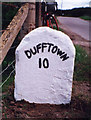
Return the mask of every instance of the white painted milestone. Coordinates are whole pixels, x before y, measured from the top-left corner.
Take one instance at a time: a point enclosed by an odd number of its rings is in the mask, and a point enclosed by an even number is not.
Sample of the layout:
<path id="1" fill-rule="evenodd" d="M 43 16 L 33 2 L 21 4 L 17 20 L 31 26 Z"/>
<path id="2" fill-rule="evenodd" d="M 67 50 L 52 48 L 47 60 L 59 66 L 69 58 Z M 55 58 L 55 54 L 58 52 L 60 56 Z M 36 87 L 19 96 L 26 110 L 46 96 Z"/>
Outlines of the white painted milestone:
<path id="1" fill-rule="evenodd" d="M 72 89 L 73 73 L 74 69 L 75 49 L 73 44 L 69 37 L 62 32 L 55 30 L 52 29 L 48 27 L 41 27 L 34 30 L 24 37 L 19 46 L 17 47 L 16 52 L 16 66 L 15 85 L 14 96 L 17 101 L 23 100 L 27 101 L 31 103 L 41 103 L 60 104 L 65 104 L 70 103 L 71 99 Z"/>

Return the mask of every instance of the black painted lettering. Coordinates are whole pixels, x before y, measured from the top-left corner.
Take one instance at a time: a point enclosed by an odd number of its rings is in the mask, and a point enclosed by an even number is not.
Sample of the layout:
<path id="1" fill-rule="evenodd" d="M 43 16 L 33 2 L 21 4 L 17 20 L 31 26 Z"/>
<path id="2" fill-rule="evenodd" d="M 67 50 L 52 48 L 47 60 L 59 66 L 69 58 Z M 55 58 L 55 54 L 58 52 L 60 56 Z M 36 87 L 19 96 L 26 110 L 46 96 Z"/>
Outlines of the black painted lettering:
<path id="1" fill-rule="evenodd" d="M 35 47 L 34 45 L 33 50 L 31 48 L 30 50 L 33 55 L 34 55 L 38 52 L 37 51 Z"/>
<path id="2" fill-rule="evenodd" d="M 49 53 L 51 49 L 52 48 L 50 47 L 55 45 L 51 43 L 48 43 L 49 47 L 48 46 L 48 51 Z"/>
<path id="3" fill-rule="evenodd" d="M 57 55 L 59 55 L 60 56 L 64 54 L 66 52 L 63 52 L 59 49 L 58 48 Z"/>
<path id="4" fill-rule="evenodd" d="M 26 55 L 28 58 L 29 60 L 32 56 L 31 51 L 27 50 L 25 51 L 24 51 Z"/>
<path id="5" fill-rule="evenodd" d="M 42 68 L 43 65 L 44 68 L 48 68 L 49 66 L 49 62 L 47 58 L 43 59 L 43 60 L 42 62 L 41 58 L 39 58 L 39 68 Z"/>
<path id="6" fill-rule="evenodd" d="M 41 62 L 41 58 L 39 58 L 39 67 L 40 69 L 42 65 Z"/>
<path id="7" fill-rule="evenodd" d="M 46 47 L 46 51 L 47 49 L 49 53 L 50 52 L 54 54 L 55 52 L 60 58 L 60 60 L 61 58 L 63 62 L 64 61 L 68 59 L 69 57 L 66 53 L 59 49 L 58 46 L 54 46 L 54 44 L 50 43 L 40 43 L 38 44 L 32 48 L 29 49 L 31 50 L 26 50 L 24 51 L 28 59 L 29 59 L 33 56 L 31 55 L 35 55 L 36 53 L 40 53 L 40 48 L 42 53 L 43 51 L 44 53 L 45 49 Z M 49 66 L 49 62 L 47 58 L 46 58 L 42 61 L 40 57 L 39 59 L 39 67 L 40 69 L 43 65 L 44 68 L 48 68 Z"/>
<path id="8" fill-rule="evenodd" d="M 39 53 L 39 49 L 41 49 L 41 44 L 39 44 L 35 47 L 37 48 L 37 53 Z"/>
<path id="9" fill-rule="evenodd" d="M 52 48 L 52 53 L 56 53 L 58 48 L 59 47 L 55 46 Z"/>
<path id="10" fill-rule="evenodd" d="M 42 52 L 44 52 L 44 47 L 45 49 L 47 47 L 47 43 L 42 43 Z"/>
<path id="11" fill-rule="evenodd" d="M 44 68 L 48 68 L 49 66 L 49 62 L 47 58 L 46 57 L 43 61 L 43 66 Z"/>
<path id="12" fill-rule="evenodd" d="M 66 55 L 68 54 L 64 54 L 64 55 L 60 57 L 62 60 L 63 61 L 67 60 L 67 59 L 70 57 Z M 62 59 L 62 58 L 63 58 L 64 59 Z"/>

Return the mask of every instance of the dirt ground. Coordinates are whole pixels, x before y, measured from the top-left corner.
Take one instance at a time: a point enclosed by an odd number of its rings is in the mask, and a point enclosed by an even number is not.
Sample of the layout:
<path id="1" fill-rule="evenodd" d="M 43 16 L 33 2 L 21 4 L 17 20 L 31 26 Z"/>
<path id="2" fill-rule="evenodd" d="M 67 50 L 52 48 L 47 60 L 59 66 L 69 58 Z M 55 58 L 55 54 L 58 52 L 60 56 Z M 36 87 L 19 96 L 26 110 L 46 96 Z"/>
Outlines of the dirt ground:
<path id="1" fill-rule="evenodd" d="M 13 95 L 14 95 L 14 85 L 11 86 L 13 87 L 10 87 L 7 93 L 3 93 L 2 107 L 3 108 L 2 117 L 5 118 L 38 118 L 36 119 L 43 118 L 47 119 L 49 118 L 53 119 L 54 118 L 68 118 L 70 120 L 72 117 L 75 120 L 78 118 L 89 120 L 90 116 L 90 111 L 91 97 L 90 93 L 91 91 L 89 82 L 79 82 L 75 81 L 74 80 L 73 85 L 72 99 L 70 104 L 63 105 L 58 105 L 42 104 L 37 104 L 33 103 L 31 104 L 23 100 L 18 102 L 16 102 Z"/>

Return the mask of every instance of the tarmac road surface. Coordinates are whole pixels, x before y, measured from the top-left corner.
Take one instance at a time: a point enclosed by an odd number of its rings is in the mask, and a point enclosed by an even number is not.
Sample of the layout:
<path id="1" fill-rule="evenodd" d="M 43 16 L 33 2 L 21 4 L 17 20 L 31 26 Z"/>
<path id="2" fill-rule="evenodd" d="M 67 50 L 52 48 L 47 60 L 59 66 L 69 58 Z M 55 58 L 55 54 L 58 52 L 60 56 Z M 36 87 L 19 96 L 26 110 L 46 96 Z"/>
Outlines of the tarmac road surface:
<path id="1" fill-rule="evenodd" d="M 90 41 L 90 29 L 89 31 L 90 26 L 89 28 L 91 22 L 89 21 L 84 20 L 79 18 L 73 17 L 58 17 L 59 22 L 63 25 L 65 26 L 65 28 L 79 35 L 85 39 L 89 41 Z"/>

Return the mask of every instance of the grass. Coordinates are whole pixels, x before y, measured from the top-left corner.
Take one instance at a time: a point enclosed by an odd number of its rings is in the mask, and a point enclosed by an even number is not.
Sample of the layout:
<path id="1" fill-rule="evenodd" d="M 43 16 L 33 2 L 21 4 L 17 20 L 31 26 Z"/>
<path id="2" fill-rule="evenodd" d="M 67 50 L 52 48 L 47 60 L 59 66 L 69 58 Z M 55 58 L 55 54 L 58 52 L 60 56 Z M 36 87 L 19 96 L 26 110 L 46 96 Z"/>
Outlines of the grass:
<path id="1" fill-rule="evenodd" d="M 89 81 L 90 80 L 89 77 L 90 79 L 91 65 L 91 58 L 81 46 L 77 45 L 75 46 L 76 50 L 76 54 L 75 63 L 74 76 L 74 80 L 79 81 Z"/>
<path id="2" fill-rule="evenodd" d="M 10 49 L 7 54 L 7 55 L 4 60 L 2 64 L 2 70 L 3 70 L 9 65 L 7 64 L 11 64 L 13 60 L 14 62 L 15 59 L 15 52 L 16 48 L 12 49 Z M 13 84 L 15 74 L 13 72 L 12 74 L 5 84 L 4 84 L 2 88 L 2 92 L 3 92 L 7 91 L 9 86 Z M 2 75 L 2 82 L 4 82 L 12 71 L 14 70 L 13 66 L 14 66 L 15 66 L 13 62 L 13 65 L 12 67 L 12 64 Z M 18 39 L 18 35 L 14 42 L 12 46 L 18 46 L 18 45 L 20 42 Z"/>
<path id="3" fill-rule="evenodd" d="M 54 27 L 52 28 L 57 30 L 57 27 L 56 26 L 52 26 Z M 63 28 L 62 30 L 59 26 L 59 31 L 62 31 L 63 33 Z"/>
<path id="4" fill-rule="evenodd" d="M 82 16 L 79 18 L 86 20 L 91 20 L 91 16 Z"/>
<path id="5" fill-rule="evenodd" d="M 2 92 L 3 92 L 7 91 L 9 86 L 13 84 L 11 83 L 13 83 L 15 74 L 13 73 L 12 73 L 8 80 L 6 82 L 3 86 L 2 88 Z M 12 64 L 2 75 L 2 83 L 5 81 L 13 70 L 14 68 L 13 69 Z M 2 64 L 3 71 L 8 65 L 9 64 L 14 60 L 12 58 L 11 60 L 7 58 L 9 57 L 7 55 L 4 61 L 3 62 L 3 66 Z M 14 53 L 13 52 L 13 54 L 14 54 Z M 13 63 L 13 65 L 14 65 L 14 64 Z"/>
<path id="6" fill-rule="evenodd" d="M 3 86 L 2 88 L 2 92 L 6 92 L 7 91 L 9 86 L 13 84 L 14 80 L 14 75 L 12 75 Z"/>

